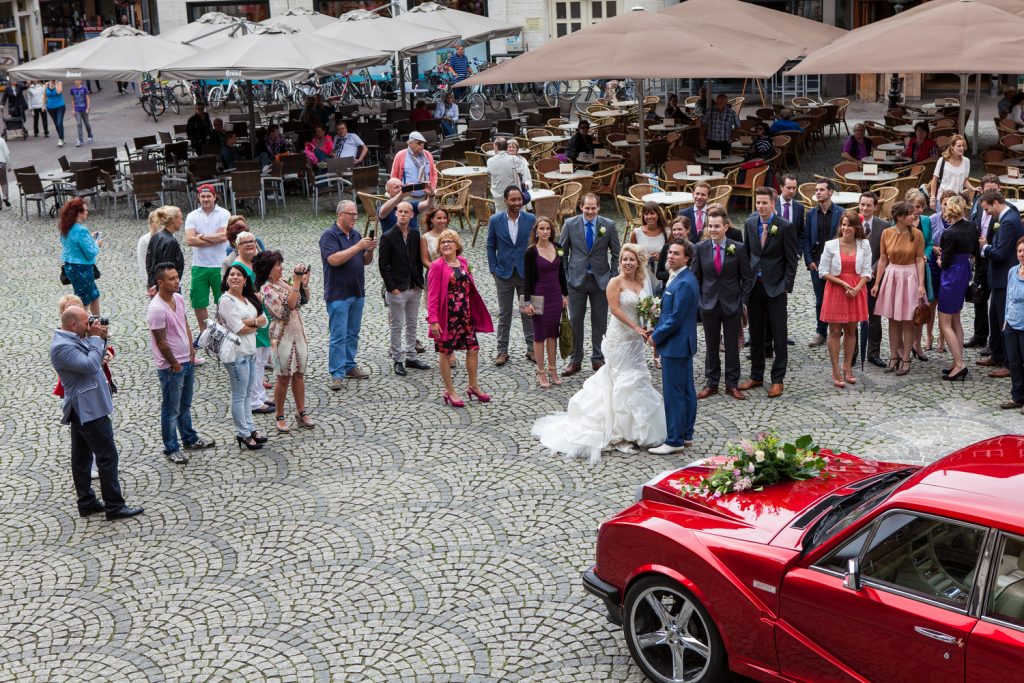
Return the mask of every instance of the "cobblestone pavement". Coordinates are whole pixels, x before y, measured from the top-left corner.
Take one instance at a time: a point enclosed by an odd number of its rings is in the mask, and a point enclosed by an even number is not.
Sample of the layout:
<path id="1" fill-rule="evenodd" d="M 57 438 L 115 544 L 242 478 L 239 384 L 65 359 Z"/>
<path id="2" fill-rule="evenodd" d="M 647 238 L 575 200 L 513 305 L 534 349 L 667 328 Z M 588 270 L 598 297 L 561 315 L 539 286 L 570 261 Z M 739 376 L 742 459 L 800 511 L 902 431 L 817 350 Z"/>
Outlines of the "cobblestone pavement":
<path id="1" fill-rule="evenodd" d="M 610 454 L 594 467 L 546 454 L 528 434 L 534 417 L 563 408 L 590 370 L 559 388 L 538 390 L 519 330 L 513 329 L 512 363 L 493 368 L 494 335 L 483 335 L 481 383 L 495 400 L 456 411 L 442 405 L 437 371 L 391 375 L 379 276 L 371 269 L 359 362 L 372 376 L 334 393 L 326 387 L 326 316 L 315 269 L 313 300 L 304 315 L 312 343 L 307 398 L 318 428 L 273 438 L 263 451 L 241 452 L 233 447 L 226 372 L 212 361 L 199 369 L 194 414 L 199 431 L 220 444 L 181 467 L 168 463 L 161 453 L 157 382 L 147 343 L 142 288 L 133 256 L 142 221 L 92 214 L 89 226 L 108 235 L 99 261 L 103 309 L 110 317 L 118 355 L 112 369 L 118 384 L 115 421 L 124 489 L 129 503 L 146 505 L 145 516 L 114 523 L 77 517 L 68 463 L 69 435 L 60 425 L 47 348 L 56 317 L 58 249 L 54 222 L 0 212 L 7 253 L 0 274 L 0 311 L 4 319 L 0 395 L 0 681 L 116 680 L 121 681 L 639 681 L 620 633 L 605 621 L 599 603 L 581 590 L 579 572 L 591 564 L 597 524 L 631 501 L 634 485 L 665 469 L 723 451 L 727 441 L 773 425 L 789 437 L 811 432 L 822 446 L 921 464 L 981 438 L 1021 430 L 1022 416 L 995 409 L 1008 395 L 1007 380 L 992 380 L 973 370 L 967 383 L 942 383 L 938 372 L 949 357 L 936 353 L 902 379 L 868 366 L 855 387 L 832 388 L 825 348 L 809 349 L 813 301 L 808 276 L 801 271 L 790 305 L 792 346 L 785 395 L 771 402 L 759 391 L 742 403 L 720 396 L 700 403 L 694 448 L 681 458 Z M 316 239 L 332 218 L 298 209 L 298 201 L 252 224 L 268 245 L 284 250 L 287 260 L 317 263 Z M 481 244 L 469 250 L 487 301 L 495 301 Z M 271 416 L 257 416 L 260 429 L 273 431 Z"/>

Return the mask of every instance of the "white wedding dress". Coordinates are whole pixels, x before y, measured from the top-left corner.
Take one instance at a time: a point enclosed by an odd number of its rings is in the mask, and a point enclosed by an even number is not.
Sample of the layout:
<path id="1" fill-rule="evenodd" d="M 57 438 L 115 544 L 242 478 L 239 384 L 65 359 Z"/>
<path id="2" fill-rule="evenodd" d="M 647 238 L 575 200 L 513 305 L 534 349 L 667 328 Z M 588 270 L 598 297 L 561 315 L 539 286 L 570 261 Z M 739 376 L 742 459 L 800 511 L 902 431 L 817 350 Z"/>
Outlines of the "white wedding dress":
<path id="1" fill-rule="evenodd" d="M 643 338 L 613 315 L 602 344 L 605 365 L 598 370 L 569 401 L 567 411 L 539 418 L 534 425 L 531 433 L 551 450 L 572 457 L 587 456 L 592 465 L 599 460 L 602 452 L 624 442 L 632 442 L 642 446 L 656 445 L 664 442 L 667 432 L 663 398 L 653 387 L 646 361 L 646 345 Z M 635 324 L 639 321 L 637 309 L 641 297 L 650 295 L 649 284 L 638 294 L 624 288 L 620 292 L 620 308 Z"/>

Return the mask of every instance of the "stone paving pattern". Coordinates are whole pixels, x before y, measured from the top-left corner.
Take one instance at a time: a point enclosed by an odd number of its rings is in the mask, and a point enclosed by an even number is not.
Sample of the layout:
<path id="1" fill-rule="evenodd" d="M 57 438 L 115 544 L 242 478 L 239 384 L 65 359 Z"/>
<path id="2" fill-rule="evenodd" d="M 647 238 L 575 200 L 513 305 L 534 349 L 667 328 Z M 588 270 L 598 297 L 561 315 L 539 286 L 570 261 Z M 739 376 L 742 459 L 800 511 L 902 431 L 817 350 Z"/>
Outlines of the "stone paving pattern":
<path id="1" fill-rule="evenodd" d="M 591 564 L 598 523 L 631 502 L 635 484 L 694 459 L 722 453 L 727 442 L 774 425 L 788 438 L 811 432 L 821 446 L 921 464 L 989 435 L 1020 431 L 1024 417 L 995 408 L 1008 397 L 1008 380 L 991 380 L 973 369 L 967 383 L 940 382 L 941 353 L 900 379 L 868 365 L 855 387 L 832 388 L 826 348 L 811 349 L 813 298 L 808 276 L 801 270 L 790 305 L 792 346 L 784 397 L 772 401 L 756 390 L 745 403 L 720 396 L 699 403 L 695 445 L 683 457 L 607 454 L 596 467 L 550 455 L 530 437 L 534 418 L 561 409 L 590 373 L 589 368 L 559 388 L 540 390 L 515 323 L 511 364 L 493 368 L 494 335 L 482 335 L 482 384 L 495 400 L 455 410 L 443 406 L 437 370 L 397 378 L 391 373 L 379 274 L 371 267 L 359 362 L 372 377 L 329 392 L 326 368 L 326 320 L 319 268 L 314 268 L 313 299 L 304 314 L 311 341 L 307 396 L 318 429 L 274 436 L 261 452 L 234 448 L 227 373 L 213 361 L 198 370 L 194 415 L 199 432 L 220 444 L 179 467 L 164 459 L 159 436 L 159 393 L 145 326 L 145 300 L 133 253 L 145 222 L 93 212 L 89 225 L 106 233 L 99 284 L 118 354 L 112 369 L 118 385 L 115 420 L 123 486 L 129 503 L 146 505 L 144 516 L 114 523 L 77 517 L 69 468 L 69 435 L 61 425 L 47 348 L 57 317 L 59 245 L 53 221 L 1 211 L 7 253 L 0 274 L 0 311 L 8 328 L 0 343 L 0 501 L 0 681 L 403 681 L 444 682 L 641 681 L 618 630 L 607 623 L 598 601 L 583 592 L 578 574 Z M 318 262 L 317 239 L 333 217 L 313 214 L 299 200 L 250 223 L 270 247 L 283 249 L 288 263 Z M 468 253 L 487 302 L 495 301 L 481 240 Z M 273 432 L 272 416 L 256 416 L 259 428 Z"/>

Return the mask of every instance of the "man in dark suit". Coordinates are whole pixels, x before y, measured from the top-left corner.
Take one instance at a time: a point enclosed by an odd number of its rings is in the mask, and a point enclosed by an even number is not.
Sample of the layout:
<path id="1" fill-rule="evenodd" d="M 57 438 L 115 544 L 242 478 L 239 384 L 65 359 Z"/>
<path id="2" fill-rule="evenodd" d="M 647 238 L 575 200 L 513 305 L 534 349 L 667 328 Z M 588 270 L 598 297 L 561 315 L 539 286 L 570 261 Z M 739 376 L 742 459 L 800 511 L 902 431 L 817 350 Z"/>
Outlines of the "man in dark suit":
<path id="1" fill-rule="evenodd" d="M 890 227 L 890 223 L 874 215 L 878 202 L 877 195 L 873 192 L 867 191 L 862 193 L 859 202 L 859 212 L 863 218 L 863 228 L 869 240 L 872 253 L 872 273 L 876 272 L 879 257 L 882 231 Z M 884 368 L 886 364 L 880 357 L 880 353 L 882 334 L 881 318 L 873 313 L 876 299 L 869 294 L 868 299 L 869 315 L 867 357 L 868 362 L 878 367 Z M 866 285 L 869 293 L 874 284 L 874 278 Z"/>
<path id="2" fill-rule="evenodd" d="M 817 181 L 815 188 L 815 199 L 818 205 L 805 213 L 805 231 L 802 252 L 805 263 L 810 274 L 815 297 L 816 325 L 816 334 L 809 343 L 809 347 L 818 347 L 826 342 L 827 324 L 821 321 L 821 310 L 825 285 L 825 281 L 817 275 L 817 266 L 826 242 L 836 237 L 836 232 L 843 213 L 841 209 L 832 203 L 831 199 L 834 191 L 834 185 L 827 178 Z"/>
<path id="3" fill-rule="evenodd" d="M 687 265 L 693 257 L 693 246 L 688 242 L 680 239 L 672 241 L 666 257 L 670 275 L 662 300 L 661 315 L 649 338 L 650 345 L 659 351 L 662 361 L 662 380 L 667 431 L 666 441 L 661 445 L 650 449 L 651 454 L 666 455 L 679 452 L 692 444 L 697 408 L 697 402 L 693 372 L 693 357 L 697 351 L 696 320 L 699 296 L 697 279 Z"/>
<path id="4" fill-rule="evenodd" d="M 742 401 L 747 398 L 738 388 L 740 377 L 739 338 L 744 309 L 753 285 L 753 277 L 743 244 L 726 237 L 725 212 L 717 206 L 708 211 L 707 239 L 697 244 L 691 267 L 700 287 L 700 310 L 705 339 L 705 386 L 697 395 L 697 399 L 704 399 L 718 393 L 721 370 L 719 347 L 724 332 L 726 394 Z"/>
<path id="5" fill-rule="evenodd" d="M 771 370 L 771 386 L 767 394 L 771 399 L 782 395 L 788 360 L 786 298 L 793 288 L 798 258 L 796 232 L 792 224 L 774 214 L 774 191 L 766 187 L 755 189 L 755 213 L 745 221 L 745 242 L 748 247 L 745 252 L 755 279 L 748 302 L 752 355 L 750 379 L 739 386 L 740 390 L 746 391 L 763 385 L 765 359 L 764 348 L 767 324 L 770 319 L 775 356 Z"/>
<path id="6" fill-rule="evenodd" d="M 964 348 L 985 348 L 990 351 L 989 342 L 990 334 L 988 309 L 990 295 L 987 260 L 981 256 L 975 257 L 973 282 L 974 290 L 972 301 L 974 308 L 974 331 L 972 337 L 965 341 Z M 980 203 L 980 195 L 988 190 L 1000 190 L 999 177 L 991 173 L 980 178 L 980 191 L 974 202 L 970 218 L 978 230 L 980 235 L 984 235 L 990 244 L 993 240 L 992 225 L 994 221 L 988 213 L 982 210 Z M 996 332 L 1001 335 L 1001 331 Z"/>
<path id="7" fill-rule="evenodd" d="M 1006 357 L 1002 332 L 1005 316 L 1007 280 L 1010 268 L 1017 263 L 1016 252 L 1017 241 L 1024 235 L 1024 230 L 1019 213 L 1007 203 L 1000 190 L 986 190 L 979 199 L 982 209 L 992 217 L 994 238 L 990 245 L 984 235 L 979 237 L 980 252 L 988 261 L 988 279 L 991 295 L 989 307 L 990 345 L 992 355 L 976 362 L 979 366 L 996 368 L 989 373 L 990 377 L 1001 378 L 1010 377 L 1010 371 L 1005 366 Z"/>
<path id="8" fill-rule="evenodd" d="M 410 202 L 403 201 L 395 208 L 396 224 L 381 236 L 378 266 L 387 294 L 385 298 L 388 310 L 390 351 L 395 375 L 407 376 L 407 367 L 426 371 L 430 367 L 418 359 L 415 347 L 419 308 L 424 283 L 423 270 L 420 258 L 420 232 L 410 226 L 414 211 Z"/>
<path id="9" fill-rule="evenodd" d="M 69 425 L 71 434 L 71 465 L 80 517 L 86 517 L 103 511 L 109 520 L 131 517 L 143 513 L 143 507 L 128 507 L 123 498 L 118 476 L 118 454 L 110 418 L 113 408 L 109 387 L 101 366 L 106 348 L 107 327 L 77 306 L 69 306 L 61 316 L 61 328 L 55 331 L 51 341 L 50 358 L 64 389 L 62 404 L 62 423 Z M 97 499 L 91 485 L 90 470 L 94 455 L 98 471 L 103 501 Z"/>
<path id="10" fill-rule="evenodd" d="M 569 315 L 573 338 L 573 348 L 569 363 L 561 376 L 570 376 L 579 372 L 582 366 L 584 329 L 584 321 L 589 303 L 591 313 L 592 367 L 596 372 L 604 363 L 601 345 L 607 326 L 608 304 L 605 292 L 609 280 L 617 274 L 620 246 L 617 229 L 610 219 L 599 216 L 599 197 L 590 192 L 582 198 L 581 214 L 568 219 L 563 227 L 559 246 L 568 253 L 566 273 L 569 291 Z"/>
<path id="11" fill-rule="evenodd" d="M 689 241 L 695 245 L 700 241 L 707 218 L 707 204 L 710 192 L 710 185 L 702 181 L 695 184 L 692 189 L 693 205 L 679 212 L 679 215 L 687 218 L 689 222 Z"/>
<path id="12" fill-rule="evenodd" d="M 505 187 L 504 196 L 506 211 L 495 214 L 489 221 L 486 248 L 489 269 L 495 280 L 499 307 L 499 318 L 496 330 L 498 353 L 494 362 L 499 367 L 509 361 L 508 348 L 514 297 L 525 297 L 524 264 L 525 253 L 536 218 L 533 214 L 522 210 L 523 202 L 522 191 L 517 185 Z M 520 312 L 527 353 L 526 357 L 530 362 L 534 362 L 532 317 Z"/>
<path id="13" fill-rule="evenodd" d="M 798 242 L 801 257 L 805 231 L 805 206 L 797 199 L 798 181 L 795 175 L 787 174 L 781 177 L 780 193 L 775 208 L 775 214 L 792 223 L 796 231 Z"/>

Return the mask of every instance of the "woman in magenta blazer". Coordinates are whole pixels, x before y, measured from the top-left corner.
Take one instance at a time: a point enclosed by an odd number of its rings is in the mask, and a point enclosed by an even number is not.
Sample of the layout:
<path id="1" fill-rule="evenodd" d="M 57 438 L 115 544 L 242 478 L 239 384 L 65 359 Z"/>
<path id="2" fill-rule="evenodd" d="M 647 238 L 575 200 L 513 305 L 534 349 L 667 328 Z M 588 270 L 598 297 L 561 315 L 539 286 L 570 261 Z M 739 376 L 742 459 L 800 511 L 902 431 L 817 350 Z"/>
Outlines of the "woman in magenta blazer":
<path id="1" fill-rule="evenodd" d="M 491 317 L 476 287 L 466 258 L 462 256 L 463 248 L 458 234 L 452 230 L 445 230 L 438 237 L 439 258 L 431 264 L 428 274 L 428 311 L 429 335 L 435 342 L 435 349 L 439 355 L 439 365 L 445 388 L 443 401 L 455 408 L 464 407 L 464 403 L 453 387 L 451 375 L 451 361 L 453 352 L 463 350 L 467 352 L 466 364 L 469 376 L 467 395 L 485 404 L 491 397 L 482 391 L 477 381 L 478 356 L 479 346 L 476 336 L 478 332 L 487 333 L 494 331 Z"/>

